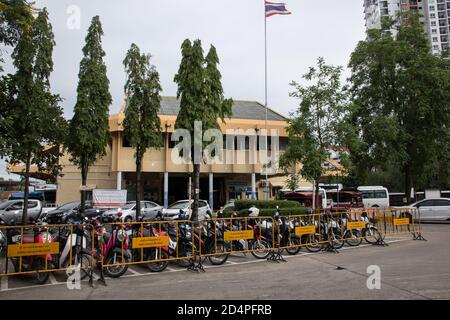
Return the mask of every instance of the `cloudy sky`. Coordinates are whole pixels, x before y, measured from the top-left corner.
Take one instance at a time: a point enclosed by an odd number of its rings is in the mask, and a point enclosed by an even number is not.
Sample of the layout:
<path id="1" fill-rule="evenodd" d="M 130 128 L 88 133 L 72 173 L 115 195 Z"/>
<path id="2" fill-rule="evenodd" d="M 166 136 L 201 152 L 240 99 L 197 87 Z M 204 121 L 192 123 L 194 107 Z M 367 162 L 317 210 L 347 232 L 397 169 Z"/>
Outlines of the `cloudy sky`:
<path id="1" fill-rule="evenodd" d="M 47 7 L 54 30 L 56 43 L 54 58 L 55 67 L 51 80 L 53 91 L 65 98 L 63 105 L 66 117 L 71 118 L 76 98 L 78 73 L 86 31 L 93 16 L 100 15 L 104 30 L 103 47 L 105 51 L 113 103 L 110 108 L 110 113 L 117 113 L 123 100 L 123 88 L 125 77 L 122 61 L 132 42 L 136 43 L 144 52 L 151 53 L 153 63 L 159 72 L 164 96 L 176 95 L 176 85 L 172 82 L 180 61 L 180 45 L 185 38 L 201 39 L 205 52 L 212 43 L 217 49 L 221 62 L 220 68 L 226 97 L 264 102 L 264 0 L 242 0 L 238 2 L 227 0 L 54 0 L 36 0 L 37 7 Z M 291 90 L 289 83 L 300 78 L 319 56 L 323 56 L 328 63 L 346 66 L 350 55 L 359 40 L 365 39 L 363 0 L 287 0 L 287 7 L 293 14 L 284 16 L 278 15 L 267 18 L 268 63 L 268 105 L 285 116 L 296 108 L 297 101 L 288 95 Z M 0 176 L 5 176 L 4 163 L 0 161 Z M 13 72 L 7 60 L 6 71 Z M 79 28 L 76 27 L 79 13 Z"/>

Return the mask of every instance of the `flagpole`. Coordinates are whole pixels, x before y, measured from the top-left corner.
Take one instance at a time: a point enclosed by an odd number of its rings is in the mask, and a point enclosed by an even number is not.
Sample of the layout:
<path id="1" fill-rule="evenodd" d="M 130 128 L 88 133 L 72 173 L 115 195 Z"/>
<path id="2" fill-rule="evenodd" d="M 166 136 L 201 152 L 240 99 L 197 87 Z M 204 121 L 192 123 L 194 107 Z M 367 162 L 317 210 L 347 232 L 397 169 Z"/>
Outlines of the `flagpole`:
<path id="1" fill-rule="evenodd" d="M 265 122 L 266 138 L 265 136 L 266 144 L 265 142 L 266 148 L 266 160 L 267 163 L 268 158 L 268 91 L 267 87 L 268 87 L 267 64 L 267 28 L 266 5 L 266 0 L 264 0 L 264 27 L 265 49 Z M 268 166 L 267 168 L 268 162 L 267 164 L 266 162 L 265 176 L 265 200 L 269 200 L 269 193 L 268 172 Z"/>

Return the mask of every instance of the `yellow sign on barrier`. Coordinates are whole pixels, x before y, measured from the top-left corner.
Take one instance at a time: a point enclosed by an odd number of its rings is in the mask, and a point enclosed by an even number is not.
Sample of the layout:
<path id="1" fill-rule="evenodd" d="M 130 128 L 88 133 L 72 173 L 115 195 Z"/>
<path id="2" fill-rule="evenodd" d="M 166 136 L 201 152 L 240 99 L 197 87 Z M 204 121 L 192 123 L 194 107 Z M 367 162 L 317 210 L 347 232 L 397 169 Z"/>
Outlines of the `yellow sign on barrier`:
<path id="1" fill-rule="evenodd" d="M 240 231 L 228 231 L 224 232 L 224 240 L 227 241 L 234 241 L 243 239 L 244 240 L 253 239 L 254 237 L 254 231 L 252 230 L 244 230 Z"/>
<path id="2" fill-rule="evenodd" d="M 366 225 L 366 223 L 362 221 L 358 221 L 360 222 L 348 222 L 347 225 L 347 229 L 351 230 L 356 229 L 364 229 Z"/>
<path id="3" fill-rule="evenodd" d="M 16 244 L 8 245 L 8 256 L 12 257 L 31 256 L 43 255 L 52 254 L 59 254 L 59 242 L 53 242 L 49 243 L 38 243 L 20 244 Z"/>
<path id="4" fill-rule="evenodd" d="M 296 227 L 295 230 L 295 234 L 301 236 L 301 235 L 314 234 L 315 232 L 315 226 L 313 225 L 311 226 L 306 226 Z"/>
<path id="5" fill-rule="evenodd" d="M 169 236 L 156 236 L 154 237 L 137 237 L 132 239 L 132 247 L 135 248 L 141 248 L 160 247 L 164 247 L 169 245 L 170 241 Z"/>
<path id="6" fill-rule="evenodd" d="M 394 220 L 394 226 L 409 225 L 410 223 L 410 222 L 409 218 L 397 218 L 395 219 Z"/>

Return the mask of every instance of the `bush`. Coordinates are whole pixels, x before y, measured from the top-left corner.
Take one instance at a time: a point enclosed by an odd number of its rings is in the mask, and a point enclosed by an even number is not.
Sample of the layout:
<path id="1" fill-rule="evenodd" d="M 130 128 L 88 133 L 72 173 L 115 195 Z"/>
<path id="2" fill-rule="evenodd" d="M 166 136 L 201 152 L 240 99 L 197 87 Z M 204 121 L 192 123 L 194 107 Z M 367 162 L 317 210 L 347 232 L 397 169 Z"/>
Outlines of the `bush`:
<path id="1" fill-rule="evenodd" d="M 235 211 L 240 211 L 245 209 L 249 209 L 250 207 L 254 206 L 259 209 L 271 209 L 275 210 L 277 206 L 281 209 L 282 208 L 300 208 L 300 203 L 296 201 L 280 200 L 237 200 L 235 203 Z"/>
<path id="2" fill-rule="evenodd" d="M 293 215 L 300 215 L 307 214 L 308 212 L 308 208 L 300 207 L 295 207 L 293 208 L 281 208 L 279 209 L 280 215 L 284 216 Z M 260 209 L 259 216 L 262 217 L 272 217 L 276 214 L 276 209 L 269 209 L 265 208 L 267 209 Z M 248 209 L 244 209 L 237 211 L 238 216 L 241 217 L 247 217 L 249 213 L 248 214 Z M 226 211 L 223 215 L 224 219 L 226 217 L 230 217 L 232 213 L 232 211 Z"/>

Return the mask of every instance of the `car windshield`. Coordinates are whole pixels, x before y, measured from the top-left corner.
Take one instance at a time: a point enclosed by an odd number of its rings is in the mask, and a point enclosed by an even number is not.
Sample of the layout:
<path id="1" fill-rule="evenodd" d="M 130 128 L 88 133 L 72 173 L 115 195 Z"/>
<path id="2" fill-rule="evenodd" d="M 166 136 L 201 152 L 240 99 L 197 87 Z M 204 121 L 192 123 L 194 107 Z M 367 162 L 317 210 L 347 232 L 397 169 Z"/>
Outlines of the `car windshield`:
<path id="1" fill-rule="evenodd" d="M 127 204 L 120 208 L 127 210 L 132 209 L 133 209 L 135 205 L 135 203 L 129 203 Z M 141 205 L 142 207 L 142 204 Z"/>
<path id="2" fill-rule="evenodd" d="M 0 204 L 0 210 L 2 210 L 10 206 L 12 202 L 8 201 L 5 202 Z"/>
<path id="3" fill-rule="evenodd" d="M 70 210 L 74 209 L 78 207 L 79 203 L 75 202 L 70 202 L 72 203 L 67 203 L 57 208 L 59 210 Z"/>
<path id="4" fill-rule="evenodd" d="M 188 207 L 189 203 L 189 201 L 179 201 L 181 202 L 177 202 L 169 206 L 168 209 L 184 209 Z"/>

